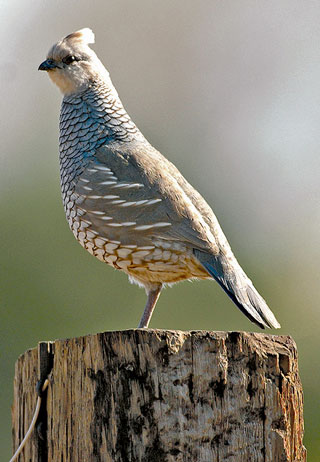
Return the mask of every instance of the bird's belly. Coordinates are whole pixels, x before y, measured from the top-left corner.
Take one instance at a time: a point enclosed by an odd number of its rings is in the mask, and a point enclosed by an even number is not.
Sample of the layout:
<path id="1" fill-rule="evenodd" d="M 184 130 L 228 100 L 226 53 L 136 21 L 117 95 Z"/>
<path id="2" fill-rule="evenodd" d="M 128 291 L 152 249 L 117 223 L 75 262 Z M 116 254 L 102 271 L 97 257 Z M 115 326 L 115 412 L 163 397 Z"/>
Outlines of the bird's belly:
<path id="1" fill-rule="evenodd" d="M 184 244 L 176 241 L 166 241 L 155 238 L 150 240 L 150 245 L 138 245 L 133 238 L 127 239 L 123 242 L 102 236 L 91 227 L 86 228 L 76 219 L 69 218 L 69 224 L 74 235 L 81 245 L 91 254 L 101 261 L 106 263 L 115 268 L 123 271 L 137 280 L 142 282 L 147 282 L 174 283 L 182 280 L 194 278 L 206 278 L 210 277 L 206 271 L 195 258 L 191 249 Z"/>
<path id="2" fill-rule="evenodd" d="M 144 282 L 155 283 L 175 283 L 186 279 L 199 278 L 207 278 L 208 274 L 196 264 L 193 258 L 188 258 L 188 256 L 182 255 L 172 254 L 172 257 L 178 257 L 178 262 L 175 258 L 167 261 L 161 260 L 154 261 L 152 255 L 150 255 L 151 261 L 147 260 L 143 260 L 140 265 L 129 265 L 126 272 L 136 280 Z"/>

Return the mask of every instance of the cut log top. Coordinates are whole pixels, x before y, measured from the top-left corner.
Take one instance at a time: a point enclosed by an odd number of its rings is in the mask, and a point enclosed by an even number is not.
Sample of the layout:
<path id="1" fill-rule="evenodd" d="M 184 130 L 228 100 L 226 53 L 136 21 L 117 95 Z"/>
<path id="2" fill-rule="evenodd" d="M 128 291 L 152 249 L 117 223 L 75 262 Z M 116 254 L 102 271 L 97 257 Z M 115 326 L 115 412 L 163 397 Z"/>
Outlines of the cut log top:
<path id="1" fill-rule="evenodd" d="M 42 444 L 36 434 L 24 451 L 24 460 L 37 461 L 165 462 L 182 461 L 209 462 L 213 461 L 248 462 L 306 461 L 306 453 L 303 443 L 303 396 L 298 371 L 296 346 L 291 337 L 239 332 L 170 331 L 137 329 L 104 333 L 66 340 L 58 340 L 50 344 L 47 364 L 51 364 L 50 381 L 41 418 Z M 35 388 L 38 377 L 38 349 L 26 351 L 17 361 L 14 385 L 13 426 L 14 448 L 20 442 L 32 417 L 35 400 Z"/>

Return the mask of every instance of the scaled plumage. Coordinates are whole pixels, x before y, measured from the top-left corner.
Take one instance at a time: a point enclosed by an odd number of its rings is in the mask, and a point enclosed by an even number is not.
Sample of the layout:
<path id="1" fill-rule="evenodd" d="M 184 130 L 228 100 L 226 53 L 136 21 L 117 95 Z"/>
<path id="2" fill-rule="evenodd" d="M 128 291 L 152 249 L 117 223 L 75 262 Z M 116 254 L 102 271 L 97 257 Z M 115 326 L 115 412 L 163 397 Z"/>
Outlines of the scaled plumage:
<path id="1" fill-rule="evenodd" d="M 65 210 L 70 227 L 81 245 L 100 260 L 127 273 L 130 279 L 145 288 L 148 295 L 147 303 L 139 327 L 147 327 L 163 285 L 194 278 L 214 278 L 247 317 L 261 327 L 280 327 L 273 314 L 237 262 L 212 210 L 202 197 L 184 178 L 175 166 L 150 145 L 127 114 L 110 79 L 109 74 L 88 44 L 95 42 L 93 32 L 86 28 L 73 33 L 56 43 L 50 50 L 46 60 L 39 66 L 39 70 L 46 70 L 64 94 L 60 120 L 60 161 L 61 185 Z"/>

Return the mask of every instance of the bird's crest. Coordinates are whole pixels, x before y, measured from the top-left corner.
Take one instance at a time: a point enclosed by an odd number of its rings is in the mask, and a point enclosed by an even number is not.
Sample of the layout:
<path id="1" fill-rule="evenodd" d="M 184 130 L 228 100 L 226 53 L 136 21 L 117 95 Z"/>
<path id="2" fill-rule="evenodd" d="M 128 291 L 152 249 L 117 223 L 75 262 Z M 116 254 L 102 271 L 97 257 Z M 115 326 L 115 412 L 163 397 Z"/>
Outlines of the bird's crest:
<path id="1" fill-rule="evenodd" d="M 77 43 L 85 45 L 93 44 L 95 41 L 95 37 L 93 31 L 89 28 L 84 28 L 70 34 L 66 36 L 64 40 L 73 43 Z"/>

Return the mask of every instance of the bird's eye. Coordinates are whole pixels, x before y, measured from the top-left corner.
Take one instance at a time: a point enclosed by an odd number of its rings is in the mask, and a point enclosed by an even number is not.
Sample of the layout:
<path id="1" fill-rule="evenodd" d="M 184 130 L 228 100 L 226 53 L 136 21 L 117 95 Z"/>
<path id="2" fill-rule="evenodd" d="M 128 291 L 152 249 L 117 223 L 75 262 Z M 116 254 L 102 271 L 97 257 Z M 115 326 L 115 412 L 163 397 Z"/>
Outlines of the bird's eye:
<path id="1" fill-rule="evenodd" d="M 64 58 L 62 60 L 63 63 L 68 65 L 75 61 L 76 59 L 76 57 L 72 55 L 69 55 Z"/>

